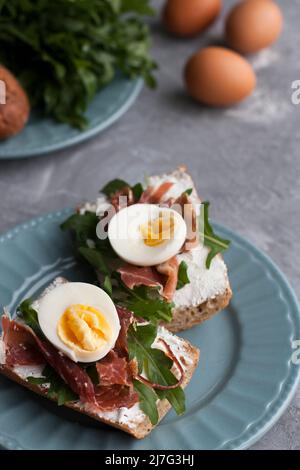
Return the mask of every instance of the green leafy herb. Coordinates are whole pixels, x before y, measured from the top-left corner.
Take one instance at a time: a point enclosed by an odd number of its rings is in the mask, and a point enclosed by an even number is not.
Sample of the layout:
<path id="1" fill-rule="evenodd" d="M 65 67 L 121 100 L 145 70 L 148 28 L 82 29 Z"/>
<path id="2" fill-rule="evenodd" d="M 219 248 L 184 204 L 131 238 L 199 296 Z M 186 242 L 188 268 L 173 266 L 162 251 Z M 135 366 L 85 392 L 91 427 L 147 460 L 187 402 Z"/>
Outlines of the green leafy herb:
<path id="1" fill-rule="evenodd" d="M 158 400 L 158 396 L 152 388 L 136 380 L 133 381 L 135 390 L 138 394 L 139 398 L 139 405 L 141 409 L 149 418 L 152 424 L 152 425 L 156 425 L 158 421 L 159 417 L 156 402 Z"/>
<path id="2" fill-rule="evenodd" d="M 63 405 L 68 402 L 78 400 L 78 397 L 70 388 L 49 365 L 46 365 L 42 373 L 42 377 L 37 378 L 33 377 L 28 377 L 26 380 L 30 383 L 38 385 L 49 384 L 49 387 L 47 393 L 47 397 L 56 400 L 59 406 Z"/>
<path id="3" fill-rule="evenodd" d="M 128 294 L 127 298 L 120 299 L 119 303 L 131 311 L 137 316 L 155 323 L 162 321 L 167 322 L 171 321 L 172 317 L 172 310 L 175 304 L 166 302 L 159 294 L 157 289 L 144 286 L 139 286 L 132 289 L 125 289 Z"/>
<path id="4" fill-rule="evenodd" d="M 138 363 L 139 374 L 143 371 L 151 382 L 166 386 L 176 384 L 177 380 L 176 378 L 170 370 L 173 364 L 172 360 L 165 355 L 163 351 L 151 347 L 157 336 L 157 328 L 153 325 L 149 324 L 147 325 L 137 325 L 135 329 L 130 327 L 128 331 L 128 346 L 130 359 L 136 359 Z M 185 398 L 184 393 L 181 387 L 176 387 L 175 389 L 167 390 L 157 390 L 156 393 L 161 398 L 166 398 L 173 407 L 177 414 L 182 414 L 185 410 Z"/>
<path id="5" fill-rule="evenodd" d="M 102 273 L 102 274 L 107 275 L 109 274 L 109 270 L 107 266 L 101 253 L 95 249 L 93 248 L 84 247 L 80 247 L 78 250 L 80 254 L 84 257 L 89 264 Z"/>
<path id="6" fill-rule="evenodd" d="M 185 261 L 181 261 L 178 272 L 178 279 L 176 289 L 178 290 L 182 288 L 185 285 L 190 283 L 190 280 L 188 276 L 188 271 L 187 273 L 188 268 L 187 264 Z"/>
<path id="7" fill-rule="evenodd" d="M 104 278 L 104 280 L 102 286 L 104 290 L 108 293 L 108 295 L 112 296 L 112 284 L 111 279 L 109 275 L 106 275 Z"/>
<path id="8" fill-rule="evenodd" d="M 125 181 L 121 179 L 114 179 L 107 184 L 102 188 L 100 192 L 104 193 L 107 197 L 110 197 L 118 191 L 120 191 L 125 188 L 127 187 L 131 188 L 132 192 L 133 192 L 134 200 L 137 201 L 139 200 L 143 192 L 143 187 L 141 183 L 138 183 L 131 187 L 130 184 Z"/>
<path id="9" fill-rule="evenodd" d="M 42 337 L 44 336 L 40 327 L 38 320 L 38 316 L 36 311 L 31 307 L 32 301 L 31 299 L 25 299 L 19 306 L 17 310 L 17 315 L 22 318 L 25 322 L 38 336 Z"/>
<path id="10" fill-rule="evenodd" d="M 96 237 L 96 229 L 99 219 L 97 215 L 93 212 L 88 211 L 83 214 L 76 213 L 72 215 L 63 223 L 61 225 L 62 230 L 71 230 L 75 237 L 75 241 L 78 246 L 86 246 L 88 240 L 94 240 Z"/>
<path id="11" fill-rule="evenodd" d="M 154 10 L 149 6 L 147 1 L 143 0 L 123 0 L 122 3 L 122 10 L 124 13 L 133 10 L 142 15 L 152 15 L 154 14 Z"/>
<path id="12" fill-rule="evenodd" d="M 118 191 L 130 186 L 128 183 L 123 180 L 119 179 L 114 179 L 105 185 L 100 191 L 108 197 L 110 197 Z"/>
<path id="13" fill-rule="evenodd" d="M 37 0 L 0 0 L 0 62 L 8 67 L 19 79 L 28 92 L 33 105 L 38 107 L 46 114 L 60 121 L 82 129 L 88 124 L 85 111 L 96 93 L 120 74 L 132 78 L 143 77 L 149 86 L 155 86 L 155 80 L 152 73 L 156 66 L 150 55 L 150 37 L 149 28 L 145 23 L 141 15 L 153 14 L 149 0 Z"/>
<path id="14" fill-rule="evenodd" d="M 103 275 L 103 280 L 101 284 L 102 288 L 112 297 L 112 287 L 111 274 L 108 266 L 105 260 L 100 251 L 92 248 L 84 247 L 78 247 L 78 251 L 93 268 L 99 273 Z M 100 276 L 98 276 L 98 280 L 100 283 Z"/>
<path id="15" fill-rule="evenodd" d="M 210 248 L 210 250 L 206 260 L 206 268 L 209 269 L 211 264 L 212 259 L 219 253 L 223 252 L 228 248 L 230 244 L 230 240 L 223 239 L 216 234 L 215 234 L 212 226 L 209 221 L 209 204 L 211 204 L 207 201 L 202 203 L 202 207 L 204 211 L 204 245 Z"/>
<path id="16" fill-rule="evenodd" d="M 188 195 L 191 195 L 193 191 L 193 188 L 188 188 L 190 189 L 186 189 L 184 192 Z"/>
<path id="17" fill-rule="evenodd" d="M 133 192 L 134 200 L 137 201 L 139 200 L 144 190 L 142 185 L 141 183 L 137 183 L 131 188 Z"/>
<path id="18" fill-rule="evenodd" d="M 30 377 L 32 376 L 26 378 L 27 382 L 32 383 L 30 384 L 40 385 L 45 384 L 45 377 Z"/>

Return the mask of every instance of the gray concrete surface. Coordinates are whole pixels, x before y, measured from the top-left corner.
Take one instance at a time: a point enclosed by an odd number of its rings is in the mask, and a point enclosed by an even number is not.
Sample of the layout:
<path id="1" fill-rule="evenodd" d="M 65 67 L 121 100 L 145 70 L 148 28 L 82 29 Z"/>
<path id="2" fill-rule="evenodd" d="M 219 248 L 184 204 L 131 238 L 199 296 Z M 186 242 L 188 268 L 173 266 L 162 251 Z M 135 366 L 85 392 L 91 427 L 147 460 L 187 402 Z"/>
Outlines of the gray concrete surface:
<path id="1" fill-rule="evenodd" d="M 240 106 L 225 111 L 205 109 L 192 102 L 184 93 L 181 77 L 182 67 L 189 55 L 201 45 L 220 42 L 222 35 L 222 20 L 218 21 L 203 37 L 188 41 L 182 41 L 169 38 L 161 30 L 157 21 L 153 21 L 154 54 L 160 66 L 157 76 L 159 85 L 157 91 L 144 90 L 135 105 L 118 123 L 102 134 L 85 144 L 60 153 L 24 161 L 0 162 L 0 231 L 4 231 L 14 225 L 39 214 L 72 205 L 95 196 L 98 190 L 108 179 L 119 176 L 132 181 L 138 180 L 142 174 L 169 170 L 181 163 L 186 163 L 197 182 L 200 194 L 211 201 L 213 217 L 245 236 L 272 257 L 287 276 L 299 296 L 300 292 L 300 257 L 299 242 L 300 220 L 300 157 L 299 153 L 300 135 L 300 107 L 291 103 L 291 82 L 300 78 L 299 45 L 299 0 L 289 1 L 280 0 L 285 18 L 285 29 L 280 41 L 274 47 L 250 58 L 258 74 L 258 86 L 254 96 Z M 280 420 L 253 448 L 258 449 L 300 449 L 300 390 Z M 227 0 L 225 10 L 235 2 Z"/>

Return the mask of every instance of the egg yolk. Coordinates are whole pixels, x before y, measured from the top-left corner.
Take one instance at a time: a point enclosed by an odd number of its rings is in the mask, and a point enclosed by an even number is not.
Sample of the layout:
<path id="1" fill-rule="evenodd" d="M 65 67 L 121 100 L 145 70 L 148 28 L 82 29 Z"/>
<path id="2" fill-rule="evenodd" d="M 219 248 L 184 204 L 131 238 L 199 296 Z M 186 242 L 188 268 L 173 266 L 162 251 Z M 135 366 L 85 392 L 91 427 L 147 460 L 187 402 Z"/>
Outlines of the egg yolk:
<path id="1" fill-rule="evenodd" d="M 86 351 L 98 351 L 108 340 L 111 333 L 110 328 L 103 314 L 97 309 L 87 305 L 75 304 L 69 306 L 61 316 L 58 323 L 57 330 L 59 338 L 72 349 L 78 349 Z"/>
<path id="2" fill-rule="evenodd" d="M 167 214 L 160 213 L 156 219 L 148 221 L 148 222 L 140 227 L 140 229 L 145 245 L 152 247 L 160 245 L 166 241 L 171 239 L 174 237 L 175 223 L 174 218 L 174 214 L 167 213 Z"/>

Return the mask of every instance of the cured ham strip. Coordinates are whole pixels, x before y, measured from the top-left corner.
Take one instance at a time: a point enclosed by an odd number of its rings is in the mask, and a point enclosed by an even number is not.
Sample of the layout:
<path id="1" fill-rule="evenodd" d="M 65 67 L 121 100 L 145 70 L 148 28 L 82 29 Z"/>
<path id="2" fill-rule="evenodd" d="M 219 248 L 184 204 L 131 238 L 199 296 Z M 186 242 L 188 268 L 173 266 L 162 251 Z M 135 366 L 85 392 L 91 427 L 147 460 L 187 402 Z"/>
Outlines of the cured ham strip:
<path id="1" fill-rule="evenodd" d="M 141 203 L 148 203 L 157 204 L 161 201 L 162 197 L 167 193 L 167 191 L 175 184 L 167 181 L 163 183 L 157 188 L 149 187 L 143 192 L 139 201 Z"/>
<path id="2" fill-rule="evenodd" d="M 176 255 L 167 261 L 156 266 L 157 271 L 162 274 L 166 276 L 166 282 L 164 286 L 162 295 L 169 301 L 171 301 L 175 292 L 178 280 L 178 271 L 179 267 Z"/>
<path id="3" fill-rule="evenodd" d="M 115 345 L 114 349 L 120 357 L 127 357 L 128 353 L 127 339 L 127 335 L 128 329 L 130 325 L 133 321 L 133 316 L 132 312 L 123 307 L 117 306 L 116 307 L 120 321 L 121 328 L 120 329 L 119 335 Z"/>
<path id="4" fill-rule="evenodd" d="M 2 317 L 3 339 L 4 340 L 6 357 L 5 358 L 7 366 L 12 367 L 15 365 L 40 365 L 45 363 L 44 358 L 37 348 L 33 338 L 19 323 L 10 320 L 8 316 L 4 315 Z"/>
<path id="5" fill-rule="evenodd" d="M 125 357 L 119 357 L 116 352 L 112 350 L 100 361 L 96 365 L 97 371 L 99 375 L 100 383 L 101 386 L 120 385 L 129 385 L 132 381 L 130 375 L 130 371 L 128 361 Z"/>
<path id="6" fill-rule="evenodd" d="M 136 286 L 140 285 L 144 285 L 150 287 L 158 287 L 162 290 L 163 288 L 160 277 L 156 271 L 151 267 L 139 267 L 127 264 L 118 269 L 121 276 L 122 281 L 129 289 L 133 289 Z"/>
<path id="7" fill-rule="evenodd" d="M 35 350 L 42 362 L 49 364 L 80 398 L 82 402 L 95 403 L 95 395 L 93 383 L 84 369 L 70 359 L 63 355 L 53 346 L 47 340 L 42 340 L 36 335 L 32 329 L 27 326 L 10 319 L 3 315 L 2 321 L 4 332 L 4 341 L 6 346 L 6 364 L 10 366 L 20 365 L 22 360 L 19 354 L 12 355 L 12 352 L 19 349 L 21 344 L 25 341 L 35 347 Z M 23 340 L 20 344 L 20 334 L 22 335 Z M 17 338 L 15 335 L 16 331 L 18 334 Z M 40 361 L 34 364 L 40 364 Z M 24 350 L 24 357 L 26 353 Z M 9 364 L 7 361 L 9 357 Z M 22 363 L 24 365 L 24 359 Z"/>
<path id="8" fill-rule="evenodd" d="M 195 209 L 189 198 L 187 193 L 183 192 L 171 205 L 176 211 L 176 206 L 180 206 L 181 210 L 181 214 L 185 221 L 187 228 L 187 235 L 185 243 L 182 249 L 184 251 L 189 251 L 199 244 L 197 229 L 197 221 Z"/>
<path id="9" fill-rule="evenodd" d="M 119 385 L 114 385 L 112 386 L 100 386 L 96 387 L 96 395 L 97 409 L 104 411 L 112 411 L 118 409 L 122 407 L 130 408 L 138 402 L 139 400 L 138 394 L 134 391 L 132 387 L 125 386 Z"/>
<path id="10" fill-rule="evenodd" d="M 83 403 L 95 403 L 95 395 L 94 386 L 89 376 L 84 369 L 67 357 L 63 355 L 47 341 L 42 341 L 36 336 L 35 338 L 38 346 L 46 361 L 70 387 L 75 394 L 79 395 L 80 399 Z"/>
<path id="11" fill-rule="evenodd" d="M 130 289 L 132 289 L 136 286 L 143 285 L 150 287 L 159 287 L 161 295 L 171 302 L 177 285 L 178 275 L 178 263 L 176 257 L 174 257 L 169 260 L 159 265 L 154 268 L 150 267 L 139 267 L 127 264 L 117 270 L 121 275 L 122 282 Z M 163 276 L 165 276 L 166 281 L 164 282 Z"/>

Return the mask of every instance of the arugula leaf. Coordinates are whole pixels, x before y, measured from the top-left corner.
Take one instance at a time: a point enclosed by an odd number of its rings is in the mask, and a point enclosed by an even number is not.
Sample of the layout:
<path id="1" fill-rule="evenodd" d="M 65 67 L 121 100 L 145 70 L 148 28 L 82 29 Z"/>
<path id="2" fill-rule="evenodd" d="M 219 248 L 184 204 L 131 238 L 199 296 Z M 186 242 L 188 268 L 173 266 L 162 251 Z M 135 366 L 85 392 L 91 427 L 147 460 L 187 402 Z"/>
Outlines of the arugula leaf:
<path id="1" fill-rule="evenodd" d="M 106 291 L 109 296 L 112 296 L 112 284 L 111 279 L 109 275 L 106 275 L 104 279 L 102 287 Z"/>
<path id="2" fill-rule="evenodd" d="M 152 388 L 136 380 L 133 381 L 135 391 L 138 393 L 139 399 L 139 405 L 141 409 L 149 418 L 152 425 L 157 425 L 159 417 L 156 402 L 158 400 L 158 396 Z"/>
<path id="3" fill-rule="evenodd" d="M 134 199 L 136 201 L 138 201 L 140 198 L 144 190 L 142 185 L 141 183 L 137 183 L 131 188 L 133 193 Z"/>
<path id="4" fill-rule="evenodd" d="M 107 275 L 109 274 L 109 270 L 107 266 L 101 253 L 95 249 L 93 248 L 85 247 L 81 246 L 83 247 L 79 247 L 78 251 L 85 259 L 88 263 L 96 269 L 100 271 L 102 274 Z"/>
<path id="5" fill-rule="evenodd" d="M 45 384 L 45 377 L 34 377 L 30 376 L 26 378 L 26 381 L 32 384 L 39 385 Z"/>
<path id="6" fill-rule="evenodd" d="M 193 188 L 188 188 L 190 189 L 186 189 L 184 192 L 188 195 L 191 195 L 193 191 Z"/>
<path id="7" fill-rule="evenodd" d="M 110 271 L 101 253 L 97 250 L 92 248 L 84 247 L 79 247 L 78 252 L 84 257 L 86 261 L 100 273 L 104 275 L 104 278 L 102 284 L 102 288 L 112 297 L 112 284 Z M 100 283 L 100 279 L 98 275 L 98 280 Z"/>
<path id="8" fill-rule="evenodd" d="M 78 400 L 78 397 L 70 388 L 49 365 L 46 365 L 42 373 L 42 377 L 37 378 L 33 377 L 26 377 L 28 382 L 36 385 L 49 384 L 49 387 L 47 393 L 47 397 L 56 400 L 59 406 L 63 405 L 68 402 Z"/>
<path id="9" fill-rule="evenodd" d="M 163 351 L 151 347 L 157 335 L 157 330 L 154 325 L 149 324 L 147 325 L 137 325 L 135 329 L 131 326 L 128 331 L 128 347 L 130 359 L 137 358 L 139 373 L 145 372 L 149 380 L 153 383 L 157 383 L 163 385 L 173 385 L 178 381 L 170 370 L 173 363 L 170 358 L 165 355 Z M 170 390 L 157 390 L 156 393 L 161 398 L 166 398 L 173 407 L 177 414 L 182 414 L 185 410 L 185 398 L 184 393 L 180 386 Z"/>
<path id="10" fill-rule="evenodd" d="M 119 191 L 125 188 L 126 187 L 130 187 L 130 185 L 128 183 L 121 179 L 114 179 L 105 185 L 100 191 L 108 197 L 110 197 L 118 191 Z"/>
<path id="11" fill-rule="evenodd" d="M 85 111 L 97 92 L 121 74 L 131 78 L 141 77 L 151 86 L 155 85 L 153 71 L 156 66 L 150 55 L 150 31 L 142 16 L 154 13 L 148 0 L 20 0 L 0 0 L 0 23 L 1 39 L 0 62 L 6 65 L 19 79 L 28 92 L 32 105 L 41 109 L 44 114 L 49 115 L 57 120 L 82 129 L 86 127 L 88 123 Z"/>
<path id="12" fill-rule="evenodd" d="M 188 271 L 187 273 L 188 268 L 187 264 L 185 261 L 181 261 L 178 272 L 178 280 L 176 288 L 177 290 L 181 289 L 185 285 L 190 283 L 190 280 L 188 276 Z"/>
<path id="13" fill-rule="evenodd" d="M 216 234 L 215 234 L 212 226 L 209 221 L 209 208 L 210 202 L 206 201 L 201 204 L 204 211 L 204 245 L 210 248 L 210 250 L 206 260 L 206 268 L 209 269 L 211 264 L 212 259 L 219 253 L 223 252 L 228 248 L 230 244 L 230 240 L 223 239 Z"/>
<path id="14" fill-rule="evenodd" d="M 148 0 L 122 0 L 122 10 L 124 13 L 130 11 L 135 11 L 140 14 L 145 15 L 153 15 L 155 11 L 154 10 L 154 9 L 150 7 L 148 3 L 149 3 Z"/>
<path id="15" fill-rule="evenodd" d="M 65 231 L 66 230 L 71 230 L 75 237 L 76 244 L 79 246 L 86 246 L 87 240 L 89 239 L 94 240 L 96 237 L 96 229 L 99 219 L 96 213 L 87 211 L 83 214 L 76 213 L 70 216 L 66 221 L 61 224 L 61 229 Z"/>
<path id="16" fill-rule="evenodd" d="M 169 322 L 172 318 L 172 310 L 174 306 L 174 303 L 169 303 L 162 299 L 157 289 L 144 286 L 139 286 L 129 290 L 125 286 L 124 288 L 129 294 L 127 298 L 119 301 L 119 303 L 130 310 L 137 316 L 155 323 L 162 321 Z"/>
<path id="17" fill-rule="evenodd" d="M 31 307 L 32 301 L 31 299 L 26 299 L 21 303 L 17 309 L 17 315 L 22 318 L 29 327 L 40 337 L 44 337 L 43 333 L 39 325 L 37 312 Z"/>

